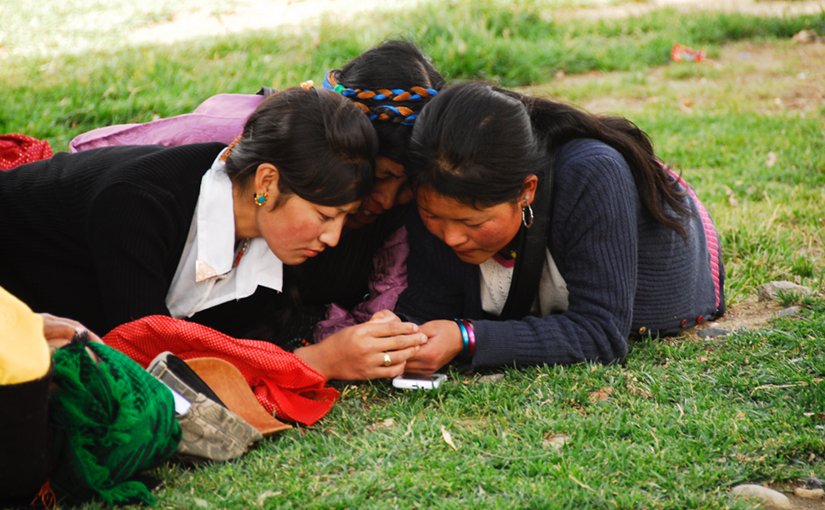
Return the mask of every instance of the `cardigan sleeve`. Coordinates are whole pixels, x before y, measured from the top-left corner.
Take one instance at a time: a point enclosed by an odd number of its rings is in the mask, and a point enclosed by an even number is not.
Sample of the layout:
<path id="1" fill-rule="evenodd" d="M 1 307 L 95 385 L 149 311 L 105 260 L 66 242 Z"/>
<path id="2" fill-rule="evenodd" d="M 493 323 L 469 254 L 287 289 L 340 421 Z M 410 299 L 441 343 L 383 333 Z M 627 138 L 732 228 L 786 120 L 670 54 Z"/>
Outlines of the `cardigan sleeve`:
<path id="1" fill-rule="evenodd" d="M 638 195 L 629 167 L 619 153 L 609 150 L 567 159 L 566 163 L 556 166 L 549 244 L 551 252 L 568 287 L 568 309 L 563 313 L 505 321 L 483 320 L 473 321 L 477 343 L 473 367 L 485 367 L 507 365 L 567 364 L 586 361 L 612 362 L 623 358 L 627 352 L 627 339 L 630 329 L 637 276 L 637 218 L 640 206 Z"/>
<path id="2" fill-rule="evenodd" d="M 181 229 L 181 225 L 190 225 L 185 220 L 171 193 L 157 186 L 139 185 L 133 182 L 120 182 L 108 187 L 94 198 L 90 211 L 87 233 L 92 250 L 91 255 L 98 279 L 90 284 L 98 285 L 106 330 L 144 316 L 158 314 L 169 315 L 165 299 L 188 230 Z"/>

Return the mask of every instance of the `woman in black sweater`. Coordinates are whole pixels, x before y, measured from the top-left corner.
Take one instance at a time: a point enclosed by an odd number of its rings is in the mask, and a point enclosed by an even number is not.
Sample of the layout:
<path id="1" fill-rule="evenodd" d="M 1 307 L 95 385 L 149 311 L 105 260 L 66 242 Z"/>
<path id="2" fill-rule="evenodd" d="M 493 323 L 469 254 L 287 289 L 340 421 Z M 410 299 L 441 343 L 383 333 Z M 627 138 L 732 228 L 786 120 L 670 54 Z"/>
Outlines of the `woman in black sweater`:
<path id="1" fill-rule="evenodd" d="M 415 190 L 419 212 L 409 223 L 408 287 L 395 310 L 421 323 L 430 340 L 407 364 L 408 371 L 431 372 L 460 356 L 475 367 L 576 363 L 584 361 L 613 362 L 626 356 L 628 335 L 668 335 L 724 313 L 723 273 L 716 230 L 708 214 L 687 183 L 657 160 L 648 137 L 627 119 L 592 115 L 563 104 L 510 92 L 479 83 L 468 83 L 443 90 L 424 110 L 413 131 L 408 169 Z"/>
<path id="2" fill-rule="evenodd" d="M 298 88 L 275 94 L 262 103 L 245 124 L 243 134 L 228 147 L 218 142 L 169 148 L 154 146 L 112 147 L 75 154 L 63 154 L 0 174 L 0 284 L 35 309 L 75 318 L 101 335 L 118 325 L 154 313 L 186 318 L 208 307 L 251 295 L 259 285 L 281 292 L 283 283 L 282 266 L 298 264 L 337 244 L 346 215 L 356 210 L 371 188 L 377 137 L 368 119 L 351 102 L 330 91 Z M 392 357 L 399 370 L 409 353 L 403 350 L 422 341 L 414 326 L 386 317 L 383 322 L 350 329 L 324 345 L 303 352 L 327 378 L 351 378 L 338 369 L 317 363 L 331 347 L 348 354 L 357 337 L 376 338 L 369 350 L 356 351 L 358 375 L 390 376 L 395 366 L 384 366 L 384 351 L 395 345 L 403 349 Z"/>

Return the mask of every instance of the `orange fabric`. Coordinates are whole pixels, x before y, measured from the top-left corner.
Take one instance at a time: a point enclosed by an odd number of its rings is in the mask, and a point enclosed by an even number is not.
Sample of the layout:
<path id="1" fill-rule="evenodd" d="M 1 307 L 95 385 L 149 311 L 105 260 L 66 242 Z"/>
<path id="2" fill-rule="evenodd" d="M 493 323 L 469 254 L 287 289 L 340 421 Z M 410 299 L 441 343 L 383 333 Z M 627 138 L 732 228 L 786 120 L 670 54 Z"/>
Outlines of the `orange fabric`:
<path id="1" fill-rule="evenodd" d="M 48 141 L 39 140 L 22 134 L 5 134 L 0 136 L 0 170 L 8 170 L 24 164 L 44 159 L 52 158 L 53 153 Z"/>
<path id="2" fill-rule="evenodd" d="M 240 370 L 258 400 L 267 411 L 282 419 L 310 425 L 325 416 L 340 395 L 336 389 L 326 386 L 325 378 L 306 364 L 301 359 L 273 344 L 262 341 L 237 339 L 202 325 L 165 316 L 153 315 L 124 324 L 115 328 L 103 338 L 103 342 L 124 353 L 145 367 L 161 352 L 170 351 L 183 360 L 202 357 L 216 357 L 232 363 Z"/>

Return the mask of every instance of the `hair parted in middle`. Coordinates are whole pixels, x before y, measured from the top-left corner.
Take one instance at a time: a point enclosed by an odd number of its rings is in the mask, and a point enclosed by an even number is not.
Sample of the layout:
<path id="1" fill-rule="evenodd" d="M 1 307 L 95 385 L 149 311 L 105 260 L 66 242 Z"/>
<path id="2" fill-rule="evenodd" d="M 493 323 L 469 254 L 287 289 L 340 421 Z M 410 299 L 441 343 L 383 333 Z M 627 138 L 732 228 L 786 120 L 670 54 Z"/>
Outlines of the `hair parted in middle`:
<path id="1" fill-rule="evenodd" d="M 427 187 L 438 193 L 475 207 L 485 207 L 518 199 L 526 176 L 551 171 L 554 153 L 566 143 L 576 138 L 590 138 L 599 140 L 614 148 L 624 157 L 631 171 L 643 205 L 656 221 L 686 236 L 684 221 L 691 213 L 683 192 L 674 186 L 674 181 L 656 158 L 649 137 L 634 124 L 625 118 L 593 115 L 565 104 L 542 98 L 527 96 L 479 82 L 469 82 L 446 88 L 426 106 L 417 119 L 410 144 L 407 169 L 413 187 Z"/>
<path id="2" fill-rule="evenodd" d="M 246 121 L 242 135 L 226 160 L 226 172 L 234 182 L 245 184 L 253 177 L 259 164 L 272 163 L 279 171 L 278 190 L 283 198 L 294 194 L 310 202 L 327 206 L 339 206 L 359 200 L 371 191 L 373 179 L 372 163 L 378 146 L 375 130 L 361 110 L 340 95 L 326 90 L 296 88 L 275 93 L 264 100 Z"/>

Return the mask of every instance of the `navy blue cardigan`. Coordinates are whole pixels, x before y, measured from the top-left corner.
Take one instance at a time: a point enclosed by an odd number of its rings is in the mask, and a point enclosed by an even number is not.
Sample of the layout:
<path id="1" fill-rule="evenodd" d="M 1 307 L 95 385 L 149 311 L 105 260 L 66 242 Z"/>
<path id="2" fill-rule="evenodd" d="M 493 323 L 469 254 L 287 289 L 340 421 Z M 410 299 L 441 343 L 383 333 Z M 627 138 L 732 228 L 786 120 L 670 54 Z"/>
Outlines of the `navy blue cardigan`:
<path id="1" fill-rule="evenodd" d="M 477 367 L 511 365 L 566 364 L 585 361 L 613 362 L 627 355 L 627 338 L 632 334 L 666 335 L 717 317 L 724 312 L 723 274 L 715 228 L 696 197 L 685 196 L 695 214 L 687 226 L 687 239 L 655 222 L 643 208 L 628 164 L 616 150 L 599 141 L 584 139 L 568 142 L 555 156 L 547 245 L 569 289 L 569 306 L 567 312 L 540 317 L 527 316 L 517 320 L 497 320 L 481 310 L 478 266 L 462 263 L 449 248 L 427 231 L 417 214 L 412 214 L 407 225 L 411 252 L 408 261 L 409 286 L 398 301 L 397 312 L 416 322 L 460 317 L 473 320 L 476 338 L 476 353 L 471 365 Z"/>

